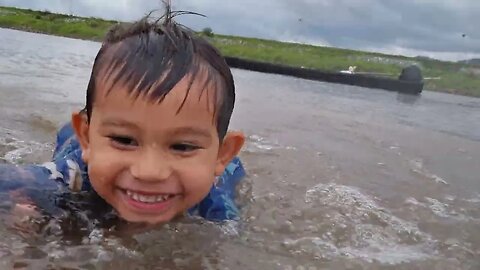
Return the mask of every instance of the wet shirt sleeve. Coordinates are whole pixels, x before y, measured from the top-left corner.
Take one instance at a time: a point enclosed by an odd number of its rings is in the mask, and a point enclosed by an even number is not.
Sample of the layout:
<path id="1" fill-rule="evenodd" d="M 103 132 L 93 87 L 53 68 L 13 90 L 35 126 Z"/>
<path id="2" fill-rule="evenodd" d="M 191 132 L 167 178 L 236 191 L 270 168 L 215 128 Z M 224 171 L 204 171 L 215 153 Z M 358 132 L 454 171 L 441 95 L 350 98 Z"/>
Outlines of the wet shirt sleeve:
<path id="1" fill-rule="evenodd" d="M 51 162 L 37 165 L 28 165 L 0 164 L 0 193 L 3 198 L 12 199 L 12 201 L 17 201 L 15 197 L 17 196 L 29 198 L 28 200 L 43 208 L 42 202 L 49 200 L 59 192 L 70 191 L 74 191 L 91 190 L 86 174 L 86 167 L 81 158 L 81 151 L 78 143 L 73 136 L 73 131 L 70 125 L 66 125 L 58 132 L 56 146 Z"/>
<path id="2" fill-rule="evenodd" d="M 227 167 L 222 176 L 218 177 L 206 198 L 205 198 L 198 204 L 189 210 L 190 214 L 196 214 L 206 219 L 216 221 L 231 220 L 235 220 L 239 219 L 239 210 L 235 202 L 236 185 L 244 178 L 246 174 L 243 166 L 239 158 L 235 157 Z"/>

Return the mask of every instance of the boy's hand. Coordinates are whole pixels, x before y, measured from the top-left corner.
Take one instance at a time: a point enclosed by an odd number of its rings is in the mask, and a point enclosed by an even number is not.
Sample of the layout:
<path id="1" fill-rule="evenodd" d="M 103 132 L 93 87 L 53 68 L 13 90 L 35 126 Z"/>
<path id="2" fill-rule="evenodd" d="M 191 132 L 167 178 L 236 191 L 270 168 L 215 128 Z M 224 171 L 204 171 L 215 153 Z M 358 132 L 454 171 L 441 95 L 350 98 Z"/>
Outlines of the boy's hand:
<path id="1" fill-rule="evenodd" d="M 32 233 L 36 231 L 36 225 L 31 221 L 36 218 L 40 217 L 40 213 L 37 211 L 35 206 L 31 204 L 15 204 L 15 206 L 13 207 L 11 215 L 9 219 L 7 219 L 6 225 L 17 233 L 25 237 L 29 237 Z"/>
<path id="2" fill-rule="evenodd" d="M 21 191 L 11 191 L 10 196 L 13 206 L 12 205 L 10 216 L 6 219 L 7 226 L 21 233 L 31 233 L 33 228 L 32 225 L 31 220 L 41 217 L 41 215 L 34 203 L 32 202 L 21 193 Z"/>

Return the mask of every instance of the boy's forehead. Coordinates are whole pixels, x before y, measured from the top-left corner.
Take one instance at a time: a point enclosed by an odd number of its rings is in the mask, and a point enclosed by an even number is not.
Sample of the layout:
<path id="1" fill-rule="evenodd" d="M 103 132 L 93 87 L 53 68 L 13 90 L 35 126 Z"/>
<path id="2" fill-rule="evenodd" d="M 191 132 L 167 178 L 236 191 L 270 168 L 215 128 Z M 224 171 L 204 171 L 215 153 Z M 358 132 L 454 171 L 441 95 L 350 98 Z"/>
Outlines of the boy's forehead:
<path id="1" fill-rule="evenodd" d="M 162 103 L 177 104 L 179 112 L 185 107 L 194 107 L 198 108 L 200 104 L 202 108 L 214 114 L 215 108 L 219 105 L 220 99 L 220 83 L 212 78 L 206 70 L 201 70 L 195 74 L 189 73 L 179 80 L 170 91 L 166 91 L 162 96 L 154 92 L 161 84 L 163 80 L 161 77 L 157 80 L 150 84 L 148 88 L 144 89 L 139 89 L 143 81 L 141 79 L 133 83 L 128 81 L 128 75 L 124 78 L 116 76 L 118 71 L 113 70 L 109 73 L 105 70 L 99 73 L 101 79 L 96 81 L 96 105 L 100 105 L 105 102 L 108 102 L 108 97 L 112 95 L 123 99 L 130 104 L 137 102 Z M 116 81 L 114 78 L 118 78 Z"/>

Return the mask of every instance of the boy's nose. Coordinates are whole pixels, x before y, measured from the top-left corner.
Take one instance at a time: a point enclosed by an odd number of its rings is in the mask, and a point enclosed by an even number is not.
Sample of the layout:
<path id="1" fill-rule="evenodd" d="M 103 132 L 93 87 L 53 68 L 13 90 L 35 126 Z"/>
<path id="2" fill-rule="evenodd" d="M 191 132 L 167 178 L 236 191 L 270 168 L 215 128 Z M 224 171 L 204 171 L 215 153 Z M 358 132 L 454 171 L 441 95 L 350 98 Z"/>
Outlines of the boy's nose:
<path id="1" fill-rule="evenodd" d="M 169 178 L 172 172 L 169 159 L 160 153 L 154 153 L 157 151 L 146 151 L 135 161 L 131 167 L 131 173 L 133 177 L 139 180 L 146 181 L 161 181 L 165 180 Z"/>

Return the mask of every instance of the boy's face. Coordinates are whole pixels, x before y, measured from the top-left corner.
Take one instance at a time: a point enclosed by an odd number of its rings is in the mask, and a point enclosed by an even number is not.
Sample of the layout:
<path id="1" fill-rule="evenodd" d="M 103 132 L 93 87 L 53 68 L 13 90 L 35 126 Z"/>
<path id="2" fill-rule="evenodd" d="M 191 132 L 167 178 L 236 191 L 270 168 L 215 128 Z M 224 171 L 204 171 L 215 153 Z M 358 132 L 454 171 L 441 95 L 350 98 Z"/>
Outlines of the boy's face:
<path id="1" fill-rule="evenodd" d="M 88 165 L 88 173 L 92 186 L 98 194 L 117 210 L 122 218 L 134 222 L 160 223 L 168 221 L 200 202 L 208 193 L 213 184 L 216 175 L 220 175 L 233 157 L 237 154 L 244 142 L 242 133 L 228 133 L 220 146 L 214 115 L 213 89 L 206 88 L 201 96 L 203 84 L 196 79 L 192 85 L 182 109 L 178 111 L 187 93 L 189 79 L 185 76 L 166 96 L 161 103 L 153 102 L 141 96 L 137 99 L 133 99 L 125 87 L 114 87 L 109 95 L 105 95 L 106 83 L 97 83 L 95 100 L 89 124 L 81 114 L 74 114 L 72 120 L 83 151 L 83 158 Z"/>

